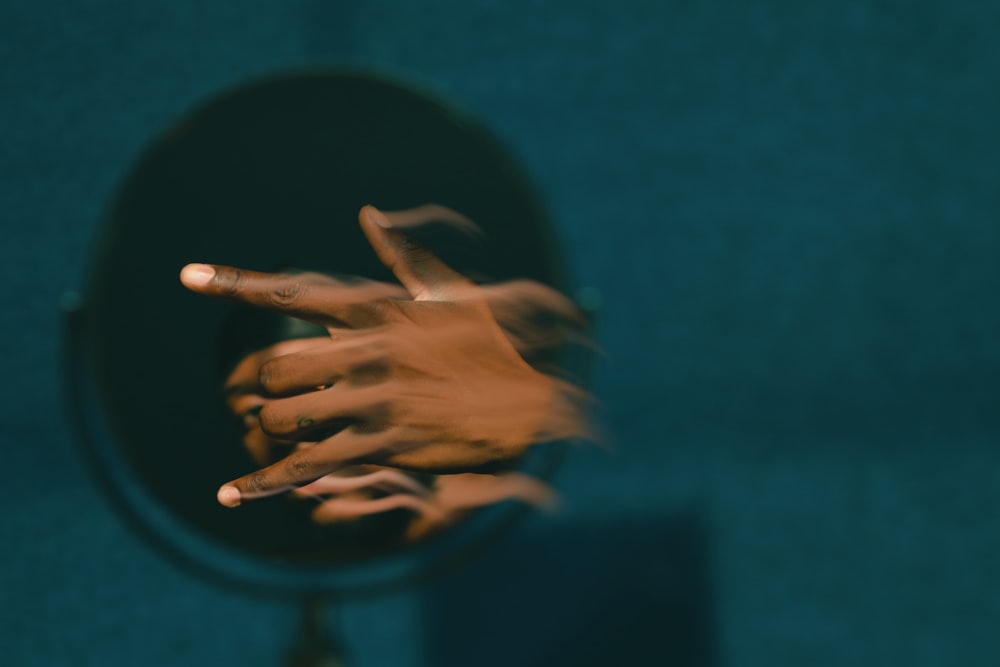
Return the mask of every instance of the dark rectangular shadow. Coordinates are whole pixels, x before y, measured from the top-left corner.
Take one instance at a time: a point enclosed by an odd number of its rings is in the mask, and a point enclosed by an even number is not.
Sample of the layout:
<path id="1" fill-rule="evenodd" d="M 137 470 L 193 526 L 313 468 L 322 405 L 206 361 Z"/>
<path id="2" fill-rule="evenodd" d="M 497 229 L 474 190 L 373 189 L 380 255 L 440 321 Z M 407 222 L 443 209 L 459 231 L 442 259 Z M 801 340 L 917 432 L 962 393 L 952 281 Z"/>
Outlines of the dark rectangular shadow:
<path id="1" fill-rule="evenodd" d="M 693 514 L 587 523 L 535 521 L 508 536 L 476 560 L 429 587 L 424 595 L 426 664 L 438 667 L 476 665 L 480 667 L 506 666 L 537 667 L 559 665 L 592 666 L 659 665 L 673 667 L 710 667 L 717 664 L 711 585 L 709 579 L 708 546 L 703 522 Z"/>

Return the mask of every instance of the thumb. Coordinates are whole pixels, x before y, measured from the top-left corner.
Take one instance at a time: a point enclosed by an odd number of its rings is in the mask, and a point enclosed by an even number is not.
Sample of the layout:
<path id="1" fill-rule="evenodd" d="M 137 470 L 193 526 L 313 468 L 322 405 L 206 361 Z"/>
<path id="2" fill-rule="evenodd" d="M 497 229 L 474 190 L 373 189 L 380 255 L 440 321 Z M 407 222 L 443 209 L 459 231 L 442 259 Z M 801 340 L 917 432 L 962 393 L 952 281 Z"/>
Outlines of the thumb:
<path id="1" fill-rule="evenodd" d="M 373 206 L 369 205 L 362 208 L 359 214 L 361 228 L 381 262 L 390 269 L 415 300 L 450 300 L 466 295 L 470 290 L 472 283 L 448 266 L 431 252 L 401 232 L 393 229 L 391 221 L 380 211 Z"/>

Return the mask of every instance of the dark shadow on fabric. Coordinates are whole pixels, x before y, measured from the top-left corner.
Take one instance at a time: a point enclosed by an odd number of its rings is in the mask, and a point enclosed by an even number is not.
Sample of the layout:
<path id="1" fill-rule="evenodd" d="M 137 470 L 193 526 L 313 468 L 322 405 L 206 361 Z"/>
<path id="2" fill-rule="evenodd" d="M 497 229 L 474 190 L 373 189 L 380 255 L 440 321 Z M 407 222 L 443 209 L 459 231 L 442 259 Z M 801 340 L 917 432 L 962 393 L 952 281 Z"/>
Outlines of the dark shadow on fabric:
<path id="1" fill-rule="evenodd" d="M 518 531 L 479 560 L 428 589 L 424 597 L 426 606 L 426 653 L 429 663 L 439 666 L 475 664 L 480 667 L 517 664 L 523 667 L 561 665 L 592 666 L 662 665 L 672 667 L 705 667 L 717 664 L 711 583 L 709 579 L 709 546 L 703 522 L 695 513 L 614 521 L 537 527 Z"/>

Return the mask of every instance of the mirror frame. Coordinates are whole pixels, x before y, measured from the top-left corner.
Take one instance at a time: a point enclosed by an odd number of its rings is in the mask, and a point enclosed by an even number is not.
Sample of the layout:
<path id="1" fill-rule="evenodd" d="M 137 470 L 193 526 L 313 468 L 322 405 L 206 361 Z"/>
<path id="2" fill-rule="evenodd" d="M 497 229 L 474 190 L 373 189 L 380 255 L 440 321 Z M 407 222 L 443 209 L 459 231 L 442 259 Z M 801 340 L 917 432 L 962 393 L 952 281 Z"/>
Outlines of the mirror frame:
<path id="1" fill-rule="evenodd" d="M 100 260 L 92 254 L 87 273 L 89 280 L 83 295 L 65 298 L 64 363 L 69 407 L 92 472 L 115 505 L 144 538 L 183 566 L 214 581 L 252 590 L 282 594 L 339 596 L 383 591 L 423 580 L 472 555 L 513 524 L 527 509 L 511 500 L 481 509 L 457 524 L 419 543 L 362 561 L 328 564 L 284 560 L 255 553 L 210 537 L 165 505 L 143 482 L 116 439 L 100 397 L 99 368 L 93 352 L 98 329 L 93 311 L 95 266 Z M 391 77 L 352 68 L 325 68 L 317 70 L 297 70 L 264 78 L 230 89 L 185 117 L 184 122 L 232 95 L 290 77 L 361 77 L 423 97 L 447 114 L 486 138 L 491 136 L 467 115 Z M 547 443 L 533 447 L 518 470 L 548 480 L 565 452 L 566 443 Z M 549 234 L 549 253 L 558 249 L 548 217 L 528 180 L 519 172 L 526 197 L 545 223 L 541 232 Z M 495 139 L 490 138 L 498 155 L 512 168 L 516 163 Z M 559 256 L 549 258 L 566 284 L 566 271 Z M 162 140 L 161 136 L 137 161 L 142 164 Z M 584 361 L 571 359 L 561 365 L 578 369 Z M 101 238 L 109 235 L 110 217 L 101 229 Z"/>

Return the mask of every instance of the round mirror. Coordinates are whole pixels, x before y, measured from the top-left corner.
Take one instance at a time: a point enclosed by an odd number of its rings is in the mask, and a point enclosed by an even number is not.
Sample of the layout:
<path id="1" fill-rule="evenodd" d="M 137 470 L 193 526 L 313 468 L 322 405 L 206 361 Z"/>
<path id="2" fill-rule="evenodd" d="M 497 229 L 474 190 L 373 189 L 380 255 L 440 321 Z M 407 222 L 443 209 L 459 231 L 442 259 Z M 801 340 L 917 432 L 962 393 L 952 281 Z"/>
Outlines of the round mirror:
<path id="1" fill-rule="evenodd" d="M 221 391 L 224 374 L 242 350 L 268 343 L 232 331 L 269 332 L 231 304 L 193 295 L 178 283 L 178 269 L 195 260 L 268 271 L 295 269 L 390 280 L 357 226 L 358 210 L 367 204 L 394 211 L 435 203 L 459 212 L 479 225 L 484 235 L 478 242 L 429 225 L 420 240 L 461 273 L 494 281 L 527 278 L 565 290 L 563 269 L 548 223 L 532 187 L 503 148 L 467 116 L 400 83 L 354 71 L 315 71 L 269 78 L 224 94 L 174 125 L 151 146 L 128 176 L 110 210 L 90 262 L 85 289 L 70 320 L 68 356 L 73 404 L 94 468 L 122 509 L 161 547 L 213 577 L 247 586 L 315 594 L 365 591 L 394 585 L 444 566 L 485 541 L 515 517 L 518 506 L 507 502 L 478 510 L 459 523 L 415 544 L 402 545 L 398 538 L 405 510 L 337 526 L 317 526 L 295 505 L 274 498 L 227 510 L 216 503 L 218 484 L 249 472 L 256 466 L 243 447 L 238 427 L 223 405 Z M 531 475 L 545 476 L 558 456 L 558 445 L 534 446 L 520 466 Z"/>

